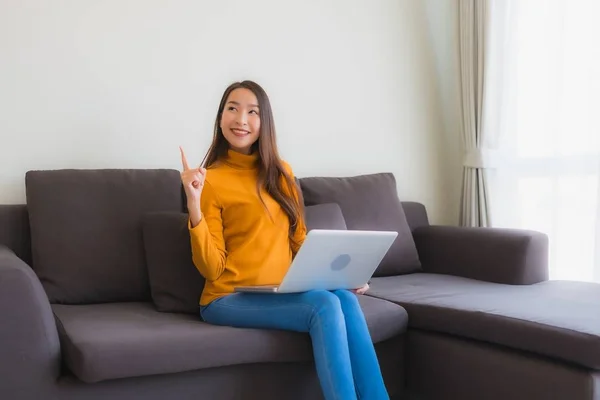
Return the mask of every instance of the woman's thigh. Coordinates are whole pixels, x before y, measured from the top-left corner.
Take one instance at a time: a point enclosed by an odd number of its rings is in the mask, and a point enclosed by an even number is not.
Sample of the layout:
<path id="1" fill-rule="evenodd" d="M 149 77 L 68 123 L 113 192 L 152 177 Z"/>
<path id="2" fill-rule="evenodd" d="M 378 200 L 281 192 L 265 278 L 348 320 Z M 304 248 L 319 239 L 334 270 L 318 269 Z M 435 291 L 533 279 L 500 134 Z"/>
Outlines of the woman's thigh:
<path id="1" fill-rule="evenodd" d="M 341 307 L 339 298 L 331 292 L 318 290 L 301 293 L 281 294 L 236 293 L 219 298 L 202 310 L 202 317 L 206 322 L 218 325 L 253 328 L 280 329 L 302 332 L 308 332 L 311 325 L 311 320 L 316 314 L 324 311 L 341 313 Z"/>

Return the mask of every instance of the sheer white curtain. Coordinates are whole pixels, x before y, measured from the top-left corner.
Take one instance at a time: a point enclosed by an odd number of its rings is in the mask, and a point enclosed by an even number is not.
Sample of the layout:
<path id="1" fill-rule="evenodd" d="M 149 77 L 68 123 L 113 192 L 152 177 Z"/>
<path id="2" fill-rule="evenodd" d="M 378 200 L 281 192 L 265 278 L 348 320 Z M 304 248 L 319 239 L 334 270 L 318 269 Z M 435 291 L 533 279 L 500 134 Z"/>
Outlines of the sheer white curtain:
<path id="1" fill-rule="evenodd" d="M 459 0 L 459 41 L 461 116 L 465 156 L 463 164 L 463 190 L 461 199 L 460 222 L 461 226 L 482 227 L 490 227 L 490 219 L 488 202 L 489 192 L 485 169 L 490 167 L 487 154 L 490 131 L 486 127 L 484 116 L 487 103 L 484 94 L 487 88 L 484 82 L 489 81 L 487 47 L 489 35 L 489 18 L 487 1 L 471 0 Z"/>
<path id="2" fill-rule="evenodd" d="M 493 3 L 496 9 L 490 16 L 497 26 L 508 27 L 507 34 L 491 51 L 495 54 L 501 54 L 502 100 L 497 107 L 503 162 L 496 170 L 490 172 L 491 192 L 491 212 L 495 227 L 512 227 L 539 230 L 548 234 L 550 241 L 550 279 L 600 281 L 600 0 L 507 0 Z"/>

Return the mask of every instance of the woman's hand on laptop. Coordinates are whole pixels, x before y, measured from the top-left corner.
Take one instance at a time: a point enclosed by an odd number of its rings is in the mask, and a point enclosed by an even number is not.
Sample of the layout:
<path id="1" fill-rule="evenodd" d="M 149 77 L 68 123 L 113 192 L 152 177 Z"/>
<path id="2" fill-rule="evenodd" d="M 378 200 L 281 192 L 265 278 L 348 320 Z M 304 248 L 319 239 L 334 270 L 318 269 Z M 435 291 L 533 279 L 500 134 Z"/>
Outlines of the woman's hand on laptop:
<path id="1" fill-rule="evenodd" d="M 369 284 L 368 283 L 363 286 L 363 287 L 356 289 L 351 290 L 352 292 L 356 294 L 361 295 L 365 293 L 366 293 L 369 288 Z"/>

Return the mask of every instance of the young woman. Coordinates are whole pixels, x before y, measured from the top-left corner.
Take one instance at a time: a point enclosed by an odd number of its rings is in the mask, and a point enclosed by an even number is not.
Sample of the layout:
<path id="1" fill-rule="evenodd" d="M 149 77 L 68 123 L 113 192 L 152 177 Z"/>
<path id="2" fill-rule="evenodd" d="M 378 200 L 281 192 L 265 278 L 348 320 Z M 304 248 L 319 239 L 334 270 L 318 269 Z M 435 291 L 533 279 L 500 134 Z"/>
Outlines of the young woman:
<path id="1" fill-rule="evenodd" d="M 309 333 L 312 341 L 316 370 L 326 399 L 389 399 L 365 320 L 355 294 L 364 294 L 368 286 L 356 290 L 316 291 L 294 294 L 268 294 L 234 293 L 234 286 L 279 284 L 304 240 L 306 231 L 293 174 L 288 164 L 281 160 L 277 151 L 275 128 L 270 103 L 265 91 L 251 80 L 232 84 L 224 91 L 215 121 L 213 141 L 203 163 L 206 167 L 191 168 L 181 150 L 183 169 L 181 177 L 187 198 L 193 262 L 206 281 L 200 300 L 200 313 L 205 321 L 213 324 L 252 328 L 280 329 Z"/>

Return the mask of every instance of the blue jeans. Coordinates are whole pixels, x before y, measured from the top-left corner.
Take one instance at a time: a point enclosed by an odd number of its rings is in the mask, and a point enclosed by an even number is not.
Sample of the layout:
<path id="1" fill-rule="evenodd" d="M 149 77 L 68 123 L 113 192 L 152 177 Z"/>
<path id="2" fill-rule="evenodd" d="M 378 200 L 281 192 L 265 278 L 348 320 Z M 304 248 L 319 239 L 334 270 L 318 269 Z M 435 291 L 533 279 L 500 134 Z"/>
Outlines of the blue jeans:
<path id="1" fill-rule="evenodd" d="M 316 290 L 302 293 L 279 294 L 236 293 L 222 297 L 201 308 L 201 315 L 205 321 L 212 324 L 251 328 L 278 329 L 309 333 L 312 341 L 314 358 L 317 372 L 325 398 L 329 400 L 337 399 L 344 400 L 360 399 L 371 400 L 389 399 L 382 377 L 378 361 L 365 319 L 355 294 L 345 290 L 332 291 Z"/>

